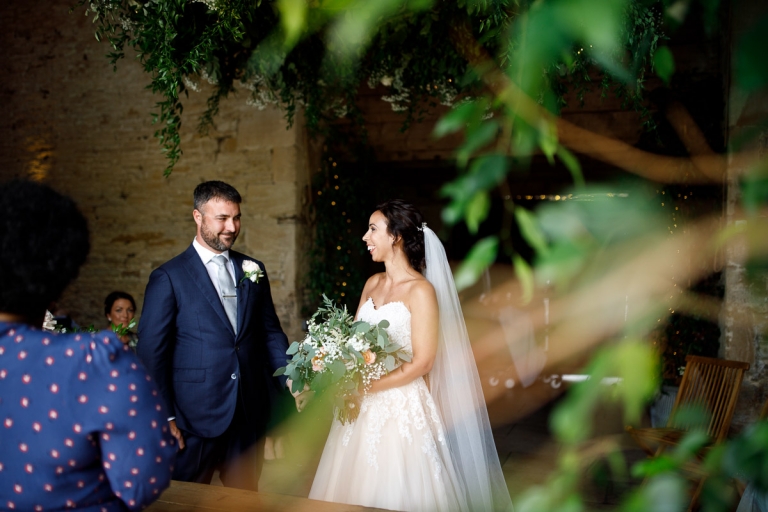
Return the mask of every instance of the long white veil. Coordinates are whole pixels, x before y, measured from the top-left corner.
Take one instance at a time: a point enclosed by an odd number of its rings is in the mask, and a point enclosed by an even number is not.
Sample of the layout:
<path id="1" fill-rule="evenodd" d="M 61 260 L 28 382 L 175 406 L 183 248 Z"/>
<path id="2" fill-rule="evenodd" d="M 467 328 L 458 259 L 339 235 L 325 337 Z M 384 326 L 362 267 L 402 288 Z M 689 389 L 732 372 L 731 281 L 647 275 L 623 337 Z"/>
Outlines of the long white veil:
<path id="1" fill-rule="evenodd" d="M 429 376 L 431 392 L 445 424 L 446 435 L 457 473 L 464 484 L 470 511 L 507 511 L 513 508 L 508 490 L 505 483 L 493 438 L 481 384 L 454 282 L 443 245 L 435 233 L 424 224 L 425 255 L 426 265 L 425 276 L 436 290 L 439 310 L 439 335 L 437 355 Z"/>

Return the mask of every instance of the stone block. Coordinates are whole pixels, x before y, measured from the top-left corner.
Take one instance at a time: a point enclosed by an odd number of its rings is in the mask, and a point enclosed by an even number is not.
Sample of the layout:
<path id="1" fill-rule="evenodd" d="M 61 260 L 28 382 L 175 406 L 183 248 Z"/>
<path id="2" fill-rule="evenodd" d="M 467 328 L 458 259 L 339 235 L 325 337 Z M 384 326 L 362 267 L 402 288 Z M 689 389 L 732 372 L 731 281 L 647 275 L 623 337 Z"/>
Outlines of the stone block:
<path id="1" fill-rule="evenodd" d="M 248 208 L 258 215 L 275 219 L 282 217 L 294 215 L 298 213 L 298 197 L 295 183 L 285 182 L 281 182 L 268 185 L 264 185 L 256 183 L 248 183 L 246 187 L 246 194 L 249 199 L 248 204 Z"/>
<path id="2" fill-rule="evenodd" d="M 220 179 L 228 182 L 239 181 L 243 183 L 257 183 L 264 184 L 272 182 L 271 158 L 269 150 L 249 150 L 230 153 L 217 153 L 215 157 L 215 161 L 211 166 L 215 172 L 216 178 L 210 179 Z"/>
<path id="3" fill-rule="evenodd" d="M 296 136 L 297 130 L 295 126 L 286 130 L 287 125 L 283 113 L 273 107 L 260 111 L 254 109 L 250 112 L 244 112 L 240 120 L 237 131 L 238 147 L 245 149 L 259 149 L 289 146 L 293 146 L 296 142 Z"/>
<path id="4" fill-rule="evenodd" d="M 300 166 L 298 161 L 299 159 L 298 148 L 295 146 L 287 146 L 283 147 L 275 147 L 272 151 L 272 158 L 271 165 L 274 182 L 293 182 L 297 181 L 297 174 L 306 173 L 305 166 Z"/>

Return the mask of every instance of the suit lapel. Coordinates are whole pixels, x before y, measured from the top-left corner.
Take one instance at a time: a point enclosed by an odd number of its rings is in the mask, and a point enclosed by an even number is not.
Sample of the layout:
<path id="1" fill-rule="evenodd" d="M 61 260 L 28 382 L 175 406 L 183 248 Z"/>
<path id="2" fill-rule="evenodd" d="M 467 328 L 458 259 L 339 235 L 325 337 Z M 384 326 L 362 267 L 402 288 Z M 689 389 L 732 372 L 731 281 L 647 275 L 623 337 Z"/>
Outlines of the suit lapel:
<path id="1" fill-rule="evenodd" d="M 235 279 L 237 294 L 237 332 L 242 333 L 247 320 L 248 305 L 251 287 L 254 284 L 248 279 L 243 280 L 244 274 L 242 267 L 245 256 L 237 252 L 230 250 L 230 256 L 233 261 L 235 269 Z"/>
<path id="2" fill-rule="evenodd" d="M 205 297 L 213 309 L 233 336 L 235 335 L 220 298 L 212 282 L 205 266 L 193 246 L 190 246 L 185 254 L 184 264 L 192 279 L 198 287 L 203 297 Z M 238 303 L 240 294 L 238 292 Z"/>

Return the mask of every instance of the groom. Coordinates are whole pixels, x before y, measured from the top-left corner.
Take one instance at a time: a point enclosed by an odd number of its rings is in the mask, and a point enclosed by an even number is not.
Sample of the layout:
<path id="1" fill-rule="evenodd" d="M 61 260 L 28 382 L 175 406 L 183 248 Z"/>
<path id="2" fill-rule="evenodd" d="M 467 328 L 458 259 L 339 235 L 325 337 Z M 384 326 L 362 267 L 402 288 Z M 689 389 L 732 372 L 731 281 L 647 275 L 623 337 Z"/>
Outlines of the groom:
<path id="1" fill-rule="evenodd" d="M 235 188 L 221 181 L 208 181 L 195 188 L 193 217 L 197 226 L 196 236 L 188 249 L 152 272 L 146 290 L 139 332 L 138 354 L 155 380 L 169 411 L 169 426 L 180 447 L 173 475 L 174 480 L 209 483 L 217 468 L 226 486 L 256 490 L 263 460 L 260 438 L 264 435 L 268 417 L 270 380 L 274 370 L 285 364 L 288 344 L 273 305 L 269 283 L 263 264 L 231 249 L 240 231 L 241 217 L 240 209 L 241 197 Z M 244 278 L 243 264 L 249 270 L 255 261 L 259 269 L 253 279 Z M 296 397 L 298 408 L 302 397 Z"/>

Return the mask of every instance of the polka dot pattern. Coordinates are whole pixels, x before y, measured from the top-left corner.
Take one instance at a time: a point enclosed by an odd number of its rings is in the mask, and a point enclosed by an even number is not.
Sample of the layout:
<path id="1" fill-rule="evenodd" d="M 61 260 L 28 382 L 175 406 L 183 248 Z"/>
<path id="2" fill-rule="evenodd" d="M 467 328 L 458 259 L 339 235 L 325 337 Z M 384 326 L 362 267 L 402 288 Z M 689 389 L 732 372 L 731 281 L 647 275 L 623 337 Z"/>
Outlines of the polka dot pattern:
<path id="1" fill-rule="evenodd" d="M 127 351 L 112 333 L 84 334 L 53 334 L 18 324 L 0 323 L 0 444 L 0 509 L 19 510 L 42 510 L 80 508 L 97 511 L 140 510 L 156 499 L 169 483 L 177 445 L 166 427 L 166 414 L 155 386 L 132 351 Z"/>

